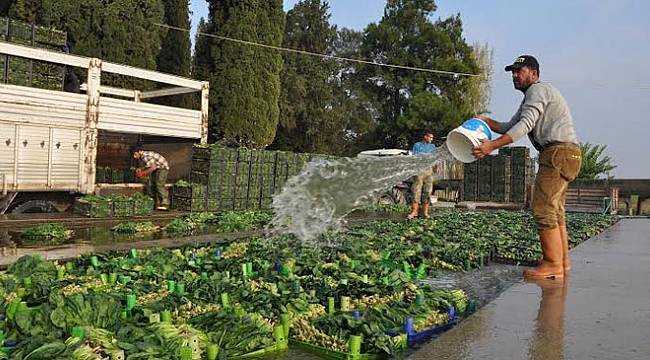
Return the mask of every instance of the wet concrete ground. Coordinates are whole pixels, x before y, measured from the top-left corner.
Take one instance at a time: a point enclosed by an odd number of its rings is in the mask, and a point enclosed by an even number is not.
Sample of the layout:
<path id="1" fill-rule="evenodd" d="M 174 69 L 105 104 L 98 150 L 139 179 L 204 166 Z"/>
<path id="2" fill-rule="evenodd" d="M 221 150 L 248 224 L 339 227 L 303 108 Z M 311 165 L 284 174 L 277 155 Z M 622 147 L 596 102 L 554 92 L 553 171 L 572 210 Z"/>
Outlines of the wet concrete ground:
<path id="1" fill-rule="evenodd" d="M 607 359 L 650 359 L 650 219 L 623 219 L 610 229 L 572 250 L 573 269 L 569 278 L 564 283 L 556 281 L 525 282 L 521 280 L 459 325 L 429 343 L 412 355 L 410 359 Z"/>

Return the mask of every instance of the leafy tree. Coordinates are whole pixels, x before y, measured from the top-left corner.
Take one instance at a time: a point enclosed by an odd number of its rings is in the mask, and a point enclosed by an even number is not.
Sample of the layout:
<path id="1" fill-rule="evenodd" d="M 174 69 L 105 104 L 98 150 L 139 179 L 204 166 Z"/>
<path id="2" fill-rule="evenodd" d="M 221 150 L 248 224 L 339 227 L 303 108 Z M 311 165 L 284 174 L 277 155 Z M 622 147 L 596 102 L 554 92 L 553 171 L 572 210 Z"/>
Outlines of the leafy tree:
<path id="1" fill-rule="evenodd" d="M 370 99 L 378 108 L 379 115 L 373 141 L 378 146 L 406 148 L 426 127 L 438 134 L 444 134 L 472 113 L 472 105 L 465 96 L 470 80 L 466 77 L 365 65 L 359 68 L 358 76 L 365 81 L 366 90 Z M 380 63 L 398 64 L 407 66 L 467 73 L 479 73 L 479 68 L 474 59 L 471 47 L 467 45 L 462 35 L 462 23 L 458 14 L 443 20 L 432 21 L 436 6 L 433 0 L 388 0 L 383 17 L 378 23 L 369 24 L 365 31 L 361 52 L 361 57 Z"/>
<path id="2" fill-rule="evenodd" d="M 209 43 L 213 74 L 211 78 L 211 119 L 210 130 L 212 138 L 220 136 L 243 145 L 254 147 L 265 147 L 274 140 L 279 117 L 280 75 L 282 68 L 282 56 L 279 51 L 235 42 L 209 38 Z M 209 0 L 210 26 L 210 33 L 230 38 L 275 46 L 281 46 L 286 22 L 281 0 Z"/>
<path id="3" fill-rule="evenodd" d="M 604 153 L 607 147 L 606 145 L 593 145 L 589 143 L 581 143 L 580 147 L 582 155 L 582 161 L 578 179 L 593 180 L 605 177 L 610 178 L 610 172 L 618 166 L 613 164 L 611 157 L 605 154 Z"/>
<path id="4" fill-rule="evenodd" d="M 278 129 L 273 146 L 284 150 L 321 153 L 338 153 L 343 146 L 343 114 L 335 109 L 334 86 L 333 76 L 336 64 L 331 60 L 302 54 L 284 53 L 284 64 L 281 76 L 280 116 Z M 336 27 L 329 24 L 329 4 L 318 0 L 301 0 L 287 14 L 283 46 L 322 54 L 330 52 L 337 35 Z"/>
<path id="5" fill-rule="evenodd" d="M 157 58 L 157 69 L 162 72 L 185 77 L 189 77 L 191 64 L 191 50 L 189 34 L 185 32 L 172 29 L 170 29 L 162 40 L 160 51 Z M 185 29 L 190 28 L 189 9 L 189 0 L 164 0 L 164 14 L 165 23 L 169 25 Z M 178 96 L 161 98 L 161 103 L 174 106 L 186 107 L 190 106 L 191 97 L 188 95 L 182 95 Z"/>

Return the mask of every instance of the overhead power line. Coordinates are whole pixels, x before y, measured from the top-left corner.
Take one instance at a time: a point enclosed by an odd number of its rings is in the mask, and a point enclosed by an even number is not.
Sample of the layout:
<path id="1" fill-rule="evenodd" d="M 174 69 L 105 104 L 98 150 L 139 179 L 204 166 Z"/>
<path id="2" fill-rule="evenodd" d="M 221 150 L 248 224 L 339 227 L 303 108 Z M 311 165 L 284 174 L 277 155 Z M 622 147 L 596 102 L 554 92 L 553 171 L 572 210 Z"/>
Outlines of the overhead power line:
<path id="1" fill-rule="evenodd" d="M 480 77 L 483 75 L 432 69 L 422 68 L 400 65 L 380 63 L 368 60 L 348 58 L 332 55 L 316 53 L 308 51 L 281 47 L 238 39 L 212 34 L 197 31 L 201 36 L 205 36 L 227 41 L 281 51 L 306 55 L 328 59 L 352 62 L 376 66 L 399 69 L 423 72 L 447 75 L 474 77 Z M 160 23 L 156 23 L 155 25 L 178 31 L 190 32 L 190 29 L 187 29 Z"/>

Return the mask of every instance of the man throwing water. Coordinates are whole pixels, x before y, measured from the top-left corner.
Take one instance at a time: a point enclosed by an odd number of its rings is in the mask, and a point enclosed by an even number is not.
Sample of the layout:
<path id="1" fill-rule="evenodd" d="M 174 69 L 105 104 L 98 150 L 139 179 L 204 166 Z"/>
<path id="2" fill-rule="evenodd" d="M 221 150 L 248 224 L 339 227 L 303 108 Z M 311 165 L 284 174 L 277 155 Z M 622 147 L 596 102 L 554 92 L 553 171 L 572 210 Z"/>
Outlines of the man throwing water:
<path id="1" fill-rule="evenodd" d="M 495 150 L 516 141 L 527 134 L 535 148 L 539 151 L 539 166 L 533 194 L 532 209 L 537 225 L 544 258 L 538 267 L 525 271 L 524 276 L 532 278 L 563 278 L 570 267 L 568 255 L 568 237 L 565 218 L 565 202 L 568 183 L 574 180 L 578 174 L 581 166 L 581 153 L 571 114 L 566 101 L 557 89 L 550 85 L 539 81 L 539 64 L 533 56 L 523 55 L 515 60 L 513 64 L 506 66 L 504 70 L 512 73 L 514 87 L 525 95 L 518 110 L 509 122 L 501 123 L 485 117 L 479 117 L 489 125 L 492 130 L 503 135 L 494 141 L 484 141 L 472 151 L 476 158 L 483 158 Z"/>
<path id="2" fill-rule="evenodd" d="M 428 218 L 430 202 L 433 185 L 433 177 L 432 168 L 429 168 L 428 170 L 416 176 L 411 188 L 413 196 L 411 211 L 406 218 L 412 219 L 418 216 L 419 212 L 420 203 L 423 203 L 422 212 L 424 218 Z M 433 133 L 429 131 L 425 131 L 421 141 L 414 144 L 412 151 L 413 156 L 425 156 L 432 155 L 436 148 L 434 144 L 432 144 L 433 137 Z"/>

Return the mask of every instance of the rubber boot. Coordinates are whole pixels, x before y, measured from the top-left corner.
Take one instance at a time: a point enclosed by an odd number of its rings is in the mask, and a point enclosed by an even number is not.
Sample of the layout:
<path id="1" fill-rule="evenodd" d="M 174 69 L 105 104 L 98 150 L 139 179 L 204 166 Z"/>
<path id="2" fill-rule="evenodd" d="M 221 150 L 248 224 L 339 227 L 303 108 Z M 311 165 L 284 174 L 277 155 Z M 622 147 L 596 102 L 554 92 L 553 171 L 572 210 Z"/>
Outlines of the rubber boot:
<path id="1" fill-rule="evenodd" d="M 563 267 L 565 272 L 567 272 L 571 269 L 571 265 L 569 257 L 569 253 L 568 232 L 566 227 L 566 223 L 560 223 L 559 227 L 560 229 L 562 239 L 563 261 Z"/>
<path id="2" fill-rule="evenodd" d="M 417 202 L 413 202 L 411 206 L 411 212 L 408 214 L 407 219 L 412 219 L 417 217 L 419 212 L 419 205 Z"/>
<path id="3" fill-rule="evenodd" d="M 430 204 L 431 203 L 427 202 L 423 204 L 423 206 L 422 210 L 423 214 L 422 217 L 426 219 L 429 219 L 429 210 Z"/>
<path id="4" fill-rule="evenodd" d="M 563 279 L 564 275 L 564 271 L 562 263 L 563 249 L 561 232 L 558 226 L 556 228 L 545 230 L 539 232 L 543 256 L 541 263 L 533 269 L 524 271 L 524 277 L 535 279 Z"/>

